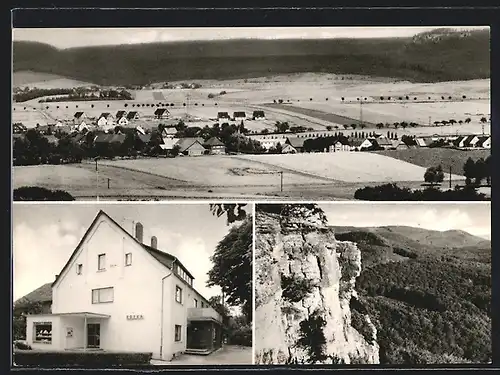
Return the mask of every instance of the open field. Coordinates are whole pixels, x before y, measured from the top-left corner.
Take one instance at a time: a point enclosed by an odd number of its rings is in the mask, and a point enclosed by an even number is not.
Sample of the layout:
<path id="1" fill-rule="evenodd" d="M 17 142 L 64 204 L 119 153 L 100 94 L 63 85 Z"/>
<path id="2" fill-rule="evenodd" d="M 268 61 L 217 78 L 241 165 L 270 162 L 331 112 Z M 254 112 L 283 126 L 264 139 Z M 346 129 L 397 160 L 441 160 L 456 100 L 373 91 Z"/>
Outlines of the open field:
<path id="1" fill-rule="evenodd" d="M 374 152 L 374 153 L 387 156 L 413 164 L 427 168 L 441 164 L 445 173 L 449 173 L 449 168 L 451 165 L 451 173 L 458 175 L 463 175 L 463 166 L 468 158 L 470 157 L 475 161 L 480 158 L 486 159 L 491 154 L 491 150 L 471 150 L 465 151 L 453 149 L 439 148 L 423 148 L 419 149 L 397 150 L 387 150 Z"/>
<path id="2" fill-rule="evenodd" d="M 174 103 L 174 107 L 168 106 L 173 121 L 189 116 L 194 121 L 186 121 L 188 126 L 198 126 L 213 125 L 218 111 L 225 111 L 231 114 L 235 111 L 245 111 L 249 116 L 254 110 L 261 109 L 266 112 L 266 121 L 245 121 L 246 127 L 253 131 L 274 130 L 276 121 L 286 121 L 292 126 L 302 126 L 316 130 L 325 130 L 326 126 L 337 126 L 341 129 L 343 124 L 357 123 L 361 117 L 359 104 L 341 103 L 341 97 L 355 101 L 359 96 L 377 99 L 380 95 L 403 96 L 420 96 L 427 100 L 428 96 L 439 101 L 424 103 L 367 103 L 362 106 L 362 121 L 374 124 L 379 122 L 388 123 L 407 121 L 428 125 L 430 116 L 431 122 L 450 119 L 463 120 L 469 116 L 472 120 L 470 124 L 439 126 L 426 126 L 396 130 L 399 134 L 424 135 L 441 134 L 480 133 L 482 129 L 479 119 L 490 114 L 490 80 L 479 80 L 433 83 L 413 83 L 387 78 L 369 77 L 314 73 L 304 73 L 246 79 L 220 81 L 210 80 L 193 80 L 204 85 L 198 89 L 149 89 L 132 91 L 135 101 L 110 101 L 39 103 L 37 99 L 22 103 L 15 103 L 13 112 L 14 122 L 26 122 L 27 127 L 45 123 L 51 119 L 72 119 L 75 111 L 84 111 L 91 117 L 97 117 L 100 113 L 108 111 L 114 113 L 119 110 L 137 110 L 144 121 L 151 122 L 157 103 Z M 459 98 L 463 95 L 473 99 L 450 101 L 440 101 L 441 95 Z M 217 94 L 224 90 L 228 93 L 208 99 L 208 93 Z M 282 99 L 288 104 L 274 105 L 272 101 Z M 490 134 L 490 124 L 484 124 L 484 132 Z M 160 102 L 158 94 L 165 98 Z M 366 130 L 375 129 L 369 125 Z"/>
<path id="3" fill-rule="evenodd" d="M 81 86 L 87 86 L 91 85 L 90 83 L 76 80 L 61 76 L 48 73 L 43 73 L 31 71 L 19 71 L 13 73 L 13 87 L 23 87 L 27 86 L 32 87 L 36 87 L 41 89 L 64 88 L 69 88 Z"/>
<path id="4" fill-rule="evenodd" d="M 69 165 L 17 166 L 13 168 L 13 188 L 24 186 L 39 186 L 51 189 L 61 189 L 67 191 L 78 199 L 95 199 L 97 193 L 101 198 L 114 199 L 223 199 L 227 198 L 270 199 L 289 198 L 293 199 L 338 200 L 352 200 L 356 189 L 390 181 L 412 188 L 422 188 L 424 168 L 386 156 L 369 153 L 346 153 L 331 154 L 208 156 L 100 161 L 96 177 L 95 164 L 91 162 Z M 463 184 L 463 176 L 452 175 L 453 184 Z M 283 172 L 283 192 L 280 186 L 280 176 L 279 172 Z"/>
<path id="5" fill-rule="evenodd" d="M 307 172 L 321 177 L 328 178 L 345 182 L 384 182 L 407 181 L 422 181 L 425 172 L 425 168 L 379 154 L 359 152 L 339 152 L 337 153 L 314 153 L 283 155 L 249 155 L 241 156 L 242 159 L 251 160 L 283 168 L 292 169 L 299 172 Z M 455 175 L 452 179 L 459 180 L 463 177 Z"/>

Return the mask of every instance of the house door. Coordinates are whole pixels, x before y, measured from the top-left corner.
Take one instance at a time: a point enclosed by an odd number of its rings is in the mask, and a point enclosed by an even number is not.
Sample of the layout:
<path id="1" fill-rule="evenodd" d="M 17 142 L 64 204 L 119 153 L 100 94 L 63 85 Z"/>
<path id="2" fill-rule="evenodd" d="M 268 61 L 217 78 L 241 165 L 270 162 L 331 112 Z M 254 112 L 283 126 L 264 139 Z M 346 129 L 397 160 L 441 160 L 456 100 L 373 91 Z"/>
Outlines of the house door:
<path id="1" fill-rule="evenodd" d="M 87 324 L 87 347 L 92 348 L 99 348 L 100 346 L 100 324 L 94 324 L 91 323 Z"/>

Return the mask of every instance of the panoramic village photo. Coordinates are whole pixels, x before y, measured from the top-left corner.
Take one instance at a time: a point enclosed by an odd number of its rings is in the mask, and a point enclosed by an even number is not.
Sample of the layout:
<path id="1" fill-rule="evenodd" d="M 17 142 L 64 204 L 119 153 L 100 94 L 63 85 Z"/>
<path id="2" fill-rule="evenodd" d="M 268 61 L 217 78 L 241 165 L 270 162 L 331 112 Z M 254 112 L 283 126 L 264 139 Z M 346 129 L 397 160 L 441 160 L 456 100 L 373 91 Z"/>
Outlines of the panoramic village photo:
<path id="1" fill-rule="evenodd" d="M 381 203 L 361 204 L 339 203 L 318 204 L 257 204 L 255 212 L 255 364 L 368 364 L 393 365 L 486 364 L 492 362 L 491 269 L 491 206 L 489 202 L 467 203 Z"/>
<path id="2" fill-rule="evenodd" d="M 47 205 L 15 204 L 13 211 L 13 366 L 56 368 L 71 366 L 98 367 L 160 365 L 198 365 L 253 364 L 252 345 L 252 252 L 253 212 L 250 204 L 169 204 L 157 205 L 67 204 Z"/>
<path id="3" fill-rule="evenodd" d="M 13 29 L 13 76 L 12 109 L 14 200 L 167 200 L 171 199 L 322 200 L 387 200 L 422 201 L 491 200 L 490 27 L 456 27 L 403 27 L 149 28 Z"/>

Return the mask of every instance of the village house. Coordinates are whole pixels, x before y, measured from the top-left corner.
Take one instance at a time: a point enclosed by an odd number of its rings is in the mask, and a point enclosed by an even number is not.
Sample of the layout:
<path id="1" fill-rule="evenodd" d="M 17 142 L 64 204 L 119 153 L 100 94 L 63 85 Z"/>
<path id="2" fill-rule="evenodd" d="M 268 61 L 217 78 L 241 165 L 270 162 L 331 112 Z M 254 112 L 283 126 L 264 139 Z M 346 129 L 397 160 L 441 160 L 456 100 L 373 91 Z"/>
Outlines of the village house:
<path id="1" fill-rule="evenodd" d="M 370 148 L 373 144 L 369 139 L 365 138 L 349 138 L 349 141 L 351 148 L 352 151 L 359 151 Z"/>
<path id="2" fill-rule="evenodd" d="M 253 120 L 263 120 L 265 119 L 265 115 L 264 111 L 260 110 L 255 110 L 257 111 L 253 111 L 253 115 L 252 116 Z"/>
<path id="3" fill-rule="evenodd" d="M 179 153 L 189 156 L 197 156 L 204 155 L 207 150 L 203 145 L 204 141 L 203 138 L 191 137 L 180 138 L 178 142 L 174 145 L 179 146 Z"/>
<path id="4" fill-rule="evenodd" d="M 74 117 L 73 121 L 75 125 L 79 125 L 83 123 L 81 122 L 85 122 L 86 119 L 87 121 L 87 117 L 85 113 L 81 111 L 74 113 Z"/>
<path id="5" fill-rule="evenodd" d="M 429 145 L 433 142 L 431 138 L 427 137 L 420 137 L 415 139 L 416 142 L 418 147 L 429 147 Z"/>
<path id="6" fill-rule="evenodd" d="M 237 122 L 242 121 L 246 119 L 246 115 L 244 111 L 235 111 L 233 114 L 233 120 Z"/>
<path id="7" fill-rule="evenodd" d="M 248 138 L 259 142 L 263 148 L 267 149 L 268 150 L 276 147 L 279 142 L 282 146 L 286 143 L 287 139 L 287 135 L 283 134 L 259 134 L 257 135 L 251 135 L 247 136 Z"/>
<path id="8" fill-rule="evenodd" d="M 125 140 L 126 136 L 125 134 L 103 133 L 99 133 L 94 139 L 94 144 L 98 145 L 101 144 L 122 144 Z"/>
<path id="9" fill-rule="evenodd" d="M 98 117 L 97 124 L 100 127 L 104 127 L 109 126 L 107 127 L 114 125 L 114 119 L 112 115 L 112 114 L 106 112 L 104 113 L 100 113 L 102 114 Z"/>
<path id="10" fill-rule="evenodd" d="M 213 155 L 218 154 L 224 154 L 226 153 L 226 149 L 225 145 L 221 140 L 216 137 L 212 137 L 203 143 L 204 147 L 209 150 L 209 153 Z"/>
<path id="11" fill-rule="evenodd" d="M 157 119 L 161 119 L 168 118 L 170 114 L 170 112 L 165 108 L 157 108 L 154 113 L 154 117 Z"/>
<path id="12" fill-rule="evenodd" d="M 89 350 L 151 352 L 154 359 L 170 360 L 179 354 L 193 352 L 207 354 L 222 346 L 221 316 L 211 307 L 209 303 L 194 287 L 194 277 L 184 265 L 174 256 L 159 250 L 157 238 L 153 236 L 147 245 L 143 237 L 144 229 L 141 223 L 134 223 L 135 237 L 101 210 L 94 220 L 52 284 L 52 304 L 51 313 L 26 316 L 26 342 L 35 350 L 53 351 L 72 350 Z"/>
<path id="13" fill-rule="evenodd" d="M 125 110 L 121 110 L 117 111 L 117 112 L 115 116 L 116 119 L 118 119 L 122 117 L 125 117 L 127 113 Z"/>
<path id="14" fill-rule="evenodd" d="M 352 151 L 351 150 L 351 146 L 347 138 L 343 137 L 339 137 L 333 144 L 329 146 L 328 151 L 329 152 Z"/>
<path id="15" fill-rule="evenodd" d="M 491 147 L 491 136 L 479 136 L 477 142 L 475 142 L 475 147 L 480 148 L 490 149 Z"/>
<path id="16" fill-rule="evenodd" d="M 178 138 L 163 137 L 162 139 L 162 143 L 160 144 L 160 148 L 165 151 L 169 151 L 173 149 L 173 147 L 177 144 L 180 139 Z"/>
<path id="17" fill-rule="evenodd" d="M 139 119 L 139 115 L 137 111 L 132 111 L 127 113 L 126 117 L 128 121 L 138 120 Z"/>
<path id="18" fill-rule="evenodd" d="M 386 137 L 382 136 L 378 137 L 375 140 L 378 146 L 384 149 L 389 149 L 393 147 L 393 144 L 391 140 Z"/>
<path id="19" fill-rule="evenodd" d="M 288 137 L 285 142 L 285 144 L 287 144 L 293 147 L 297 153 L 302 153 L 304 149 L 304 143 L 306 139 L 302 138 L 294 137 Z"/>
<path id="20" fill-rule="evenodd" d="M 217 120 L 220 121 L 222 120 L 223 121 L 225 120 L 230 121 L 231 119 L 228 113 L 229 112 L 218 112 L 217 116 Z"/>
<path id="21" fill-rule="evenodd" d="M 281 153 L 284 154 L 293 154 L 297 153 L 297 151 L 293 146 L 289 144 L 284 144 L 286 145 L 283 145 Z"/>
<path id="22" fill-rule="evenodd" d="M 13 129 L 13 134 L 22 134 L 26 132 L 27 131 L 27 127 L 24 124 L 20 123 L 15 123 L 12 125 Z"/>
<path id="23" fill-rule="evenodd" d="M 161 134 L 163 138 L 174 138 L 178 131 L 174 125 L 169 125 L 164 127 Z"/>
<path id="24" fill-rule="evenodd" d="M 472 140 L 477 136 L 473 135 L 470 135 L 466 136 L 461 136 L 456 139 L 453 143 L 456 147 L 461 148 L 470 148 L 475 147 L 471 144 Z"/>

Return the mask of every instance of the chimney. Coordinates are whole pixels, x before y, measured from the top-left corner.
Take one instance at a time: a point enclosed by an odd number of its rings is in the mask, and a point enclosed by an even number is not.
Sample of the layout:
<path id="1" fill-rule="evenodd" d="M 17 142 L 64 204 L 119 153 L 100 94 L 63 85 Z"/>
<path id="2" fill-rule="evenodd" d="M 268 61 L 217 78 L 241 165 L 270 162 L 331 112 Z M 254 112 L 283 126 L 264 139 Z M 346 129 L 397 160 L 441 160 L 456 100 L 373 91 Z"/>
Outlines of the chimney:
<path id="1" fill-rule="evenodd" d="M 158 241 L 156 236 L 152 236 L 151 239 L 151 247 L 155 249 L 157 249 L 157 243 Z"/>
<path id="2" fill-rule="evenodd" d="M 135 238 L 141 243 L 143 243 L 143 225 L 139 222 L 137 222 L 135 228 Z"/>
<path id="3" fill-rule="evenodd" d="M 57 273 L 55 276 L 55 279 L 56 281 L 59 275 Z"/>

